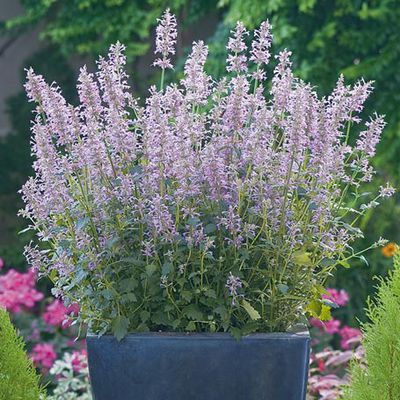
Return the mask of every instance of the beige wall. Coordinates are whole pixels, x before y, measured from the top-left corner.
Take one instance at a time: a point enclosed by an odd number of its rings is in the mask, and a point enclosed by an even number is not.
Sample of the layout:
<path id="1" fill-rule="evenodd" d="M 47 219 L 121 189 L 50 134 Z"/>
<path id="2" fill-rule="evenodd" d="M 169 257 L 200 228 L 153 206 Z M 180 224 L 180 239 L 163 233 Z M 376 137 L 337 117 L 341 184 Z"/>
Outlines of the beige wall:
<path id="1" fill-rule="evenodd" d="M 32 31 L 24 34 L 10 44 L 9 43 L 10 37 L 0 37 L 0 137 L 9 132 L 10 126 L 8 117 L 5 113 L 5 99 L 21 90 L 21 74 L 24 68 L 23 61 L 39 48 L 39 43 L 37 35 L 37 31 Z M 18 0 L 0 0 L 0 20 L 3 21 L 14 16 L 20 15 L 23 11 Z"/>

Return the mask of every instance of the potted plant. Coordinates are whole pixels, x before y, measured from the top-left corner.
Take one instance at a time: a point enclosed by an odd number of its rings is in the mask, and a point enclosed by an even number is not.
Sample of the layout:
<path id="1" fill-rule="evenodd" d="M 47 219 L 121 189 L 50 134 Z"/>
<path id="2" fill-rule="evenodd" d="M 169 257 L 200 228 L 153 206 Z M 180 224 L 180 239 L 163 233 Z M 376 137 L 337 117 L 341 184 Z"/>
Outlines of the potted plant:
<path id="1" fill-rule="evenodd" d="M 356 227 L 360 216 L 394 191 L 388 184 L 376 196 L 361 192 L 361 183 L 370 181 L 374 171 L 369 163 L 385 123 L 378 115 L 365 124 L 353 146 L 349 141 L 351 127 L 362 122 L 358 116 L 373 85 L 362 81 L 350 88 L 341 77 L 331 95 L 320 100 L 312 87 L 292 75 L 289 51 L 279 52 L 270 86 L 266 82 L 265 67 L 270 58 L 271 34 L 269 22 L 260 24 L 248 49 L 249 32 L 238 22 L 228 43 L 227 76 L 215 81 L 204 70 L 208 50 L 202 41 L 194 43 L 179 83 L 165 84 L 164 71 L 171 69 L 177 33 L 175 18 L 167 9 L 156 30 L 156 66 L 162 69 L 159 87 L 152 86 L 144 105 L 133 97 L 128 87 L 123 44 L 112 45 L 107 58 L 100 58 L 95 74 L 82 67 L 78 81 L 79 107 L 67 104 L 56 85 L 47 85 L 41 76 L 28 69 L 26 89 L 30 100 L 38 104 L 32 129 L 35 177 L 30 178 L 21 190 L 27 207 L 20 212 L 29 219 L 41 243 L 39 247 L 32 244 L 26 250 L 28 261 L 54 282 L 54 293 L 68 303 L 80 304 L 79 322 L 89 326 L 88 345 L 90 373 L 95 399 L 199 399 L 296 400 L 304 398 L 308 365 L 309 343 L 308 333 L 296 333 L 308 315 L 329 320 L 332 303 L 323 299 L 325 282 L 337 265 L 348 267 L 350 258 L 363 256 L 353 251 L 350 244 L 363 233 Z"/>

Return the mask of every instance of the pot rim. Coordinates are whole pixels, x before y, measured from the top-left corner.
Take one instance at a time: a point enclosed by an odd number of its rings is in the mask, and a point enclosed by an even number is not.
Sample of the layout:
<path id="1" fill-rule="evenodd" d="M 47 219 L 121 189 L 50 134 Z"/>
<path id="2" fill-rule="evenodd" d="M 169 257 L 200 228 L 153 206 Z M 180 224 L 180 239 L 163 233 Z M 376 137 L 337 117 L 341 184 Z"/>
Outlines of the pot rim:
<path id="1" fill-rule="evenodd" d="M 160 331 L 158 332 L 138 332 L 128 333 L 123 340 L 126 339 L 188 339 L 211 340 L 215 339 L 224 340 L 237 340 L 228 332 L 218 332 L 214 333 L 210 332 L 168 332 Z M 277 340 L 299 340 L 310 339 L 310 334 L 307 328 L 294 332 L 284 332 L 262 333 L 254 333 L 243 336 L 240 340 L 266 340 L 270 339 Z M 86 335 L 86 339 L 100 339 L 111 340 L 116 338 L 111 334 L 99 335 L 89 331 Z"/>

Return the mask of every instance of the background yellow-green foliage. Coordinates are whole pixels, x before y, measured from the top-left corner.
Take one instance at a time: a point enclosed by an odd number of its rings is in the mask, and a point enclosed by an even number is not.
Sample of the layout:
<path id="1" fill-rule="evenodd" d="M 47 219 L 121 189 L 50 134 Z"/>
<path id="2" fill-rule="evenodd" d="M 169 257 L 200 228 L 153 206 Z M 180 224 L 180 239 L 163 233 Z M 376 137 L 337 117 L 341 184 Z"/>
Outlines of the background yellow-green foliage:
<path id="1" fill-rule="evenodd" d="M 373 400 L 377 399 L 394 400 L 399 398 L 400 388 L 400 338 L 398 334 L 400 327 L 400 255 L 396 254 L 394 265 L 394 270 L 390 272 L 389 277 L 381 280 L 379 286 L 375 301 L 369 303 L 367 313 L 370 321 L 362 326 L 364 335 L 363 344 L 365 355 L 365 361 L 353 361 L 350 369 L 351 383 L 343 399 L 350 400 Z"/>
<path id="2" fill-rule="evenodd" d="M 25 346 L 23 340 L 17 333 L 11 322 L 7 312 L 0 307 L 0 400 L 35 400 L 44 399 L 44 392 L 39 386 L 39 378 L 31 362 L 25 352 Z"/>
<path id="3" fill-rule="evenodd" d="M 295 68 L 298 75 L 316 85 L 321 94 L 325 94 L 333 87 L 339 73 L 343 73 L 348 82 L 362 78 L 375 81 L 375 91 L 368 103 L 366 114 L 374 110 L 385 115 L 388 123 L 375 163 L 380 185 L 389 180 L 398 188 L 400 180 L 400 33 L 398 26 L 400 15 L 400 4 L 398 0 L 174 0 L 22 0 L 25 14 L 0 24 L 2 36 L 12 37 L 39 25 L 42 38 L 46 44 L 46 48 L 25 62 L 50 79 L 59 82 L 68 100 L 74 101 L 72 90 L 75 73 L 68 62 L 72 56 L 81 55 L 91 62 L 98 53 L 104 54 L 109 45 L 118 40 L 126 44 L 130 70 L 134 84 L 141 96 L 145 96 L 144 88 L 153 81 L 152 70 L 146 67 L 152 62 L 151 54 L 152 40 L 156 18 L 168 6 L 176 13 L 180 22 L 179 41 L 184 44 L 178 47 L 175 73 L 179 73 L 185 51 L 191 40 L 204 39 L 211 47 L 207 68 L 217 74 L 222 72 L 226 53 L 224 46 L 229 32 L 236 20 L 241 20 L 250 28 L 256 27 L 262 20 L 269 19 L 274 27 L 274 52 L 286 47 L 293 51 Z M 14 217 L 20 204 L 16 192 L 30 172 L 29 133 L 30 108 L 22 92 L 8 100 L 8 107 L 13 126 L 12 132 L 0 143 L 0 169 L 2 176 L 0 187 L 0 201 L 1 219 L 6 222 L 0 228 L 0 238 L 0 250 L 2 255 L 15 265 L 23 265 L 22 252 L 23 242 L 30 238 L 19 239 L 16 234 L 22 223 Z M 372 275 L 385 274 L 391 262 L 376 251 L 368 255 L 369 266 L 353 263 L 352 269 L 339 271 L 332 284 L 347 289 L 351 294 L 352 303 L 346 319 L 351 320 L 355 314 L 363 319 L 363 308 L 366 296 L 373 291 Z M 362 221 L 366 234 L 365 240 L 357 243 L 359 249 L 383 236 L 392 241 L 400 241 L 400 214 L 399 195 L 376 210 L 372 210 Z M 21 84 L 24 79 L 21 66 Z"/>

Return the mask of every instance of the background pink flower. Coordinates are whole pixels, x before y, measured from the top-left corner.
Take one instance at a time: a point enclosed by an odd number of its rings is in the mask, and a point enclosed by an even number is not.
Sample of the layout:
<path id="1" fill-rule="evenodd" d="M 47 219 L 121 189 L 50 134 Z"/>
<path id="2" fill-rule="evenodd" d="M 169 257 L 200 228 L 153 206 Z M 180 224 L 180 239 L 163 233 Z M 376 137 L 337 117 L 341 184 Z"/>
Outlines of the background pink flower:
<path id="1" fill-rule="evenodd" d="M 72 356 L 72 365 L 75 372 L 79 373 L 83 370 L 87 368 L 87 353 L 86 349 L 82 349 L 78 351 L 73 351 Z"/>
<path id="2" fill-rule="evenodd" d="M 0 256 L 0 268 L 1 270 L 4 266 L 5 265 L 4 261 Z"/>
<path id="3" fill-rule="evenodd" d="M 67 314 L 67 309 L 63 303 L 63 302 L 57 299 L 56 299 L 46 307 L 46 310 L 42 317 L 45 323 L 46 323 L 53 326 L 61 326 L 67 317 L 66 312 Z"/>
<path id="4" fill-rule="evenodd" d="M 333 302 L 339 306 L 344 306 L 348 303 L 349 299 L 349 297 L 348 293 L 344 290 L 343 289 L 339 290 L 332 288 L 328 288 L 327 290 L 328 294 L 324 294 L 322 297 Z"/>
<path id="5" fill-rule="evenodd" d="M 79 305 L 73 304 L 68 307 L 65 306 L 62 301 L 56 299 L 50 304 L 46 308 L 46 310 L 42 317 L 44 321 L 48 324 L 53 326 L 65 328 L 69 327 L 73 322 L 67 318 L 72 314 L 76 316 L 79 311 Z"/>
<path id="6" fill-rule="evenodd" d="M 50 369 L 57 357 L 57 355 L 52 345 L 48 343 L 39 343 L 34 346 L 31 354 L 31 358 L 35 365 L 39 367 L 43 367 L 47 369 Z"/>
<path id="7" fill-rule="evenodd" d="M 310 324 L 314 327 L 315 327 L 329 334 L 334 334 L 339 332 L 341 323 L 339 320 L 332 318 L 331 320 L 327 321 L 322 321 L 318 319 L 314 318 L 310 318 Z"/>
<path id="8" fill-rule="evenodd" d="M 359 342 L 361 338 L 361 332 L 359 329 L 350 327 L 349 326 L 345 326 L 340 330 L 339 334 L 341 335 L 341 339 L 340 344 L 343 349 L 350 349 L 354 344 Z"/>
<path id="9" fill-rule="evenodd" d="M 36 277 L 32 269 L 25 273 L 21 273 L 11 268 L 6 274 L 0 277 L 0 305 L 7 309 L 9 312 L 16 313 L 20 313 L 23 307 L 32 308 L 35 304 L 37 302 L 43 299 L 44 295 L 35 289 Z"/>
<path id="10" fill-rule="evenodd" d="M 331 320 L 327 321 L 324 322 L 325 327 L 325 331 L 329 334 L 334 334 L 339 332 L 341 323 L 340 321 L 333 318 Z"/>

